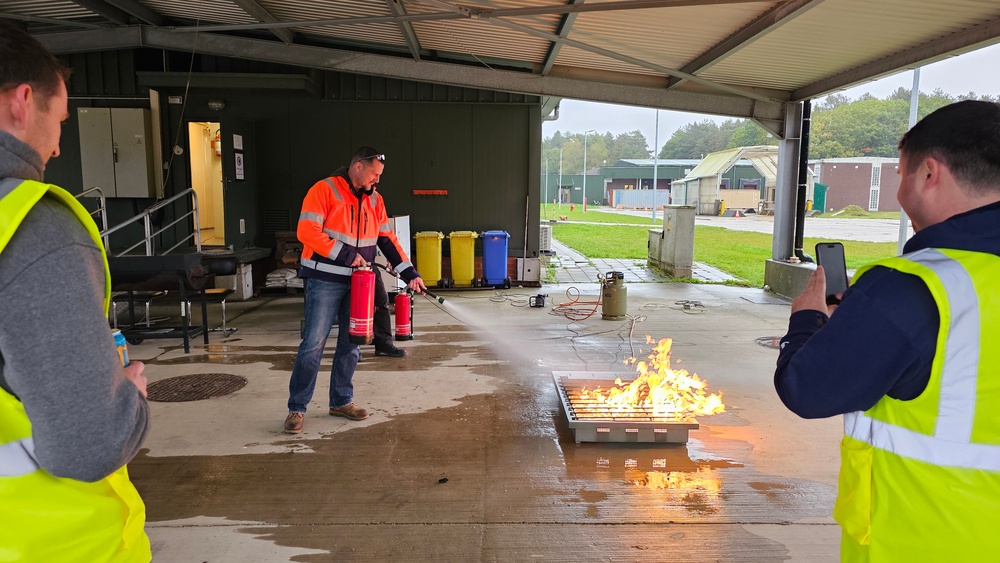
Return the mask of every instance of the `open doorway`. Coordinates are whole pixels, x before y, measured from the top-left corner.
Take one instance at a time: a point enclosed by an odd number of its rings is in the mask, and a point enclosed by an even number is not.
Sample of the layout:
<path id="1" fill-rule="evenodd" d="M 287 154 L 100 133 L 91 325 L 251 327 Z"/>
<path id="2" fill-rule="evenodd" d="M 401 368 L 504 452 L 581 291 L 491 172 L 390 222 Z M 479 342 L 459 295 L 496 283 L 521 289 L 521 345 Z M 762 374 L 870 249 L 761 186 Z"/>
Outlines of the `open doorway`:
<path id="1" fill-rule="evenodd" d="M 223 188 L 222 152 L 220 130 L 220 122 L 188 122 L 189 142 L 189 155 L 192 187 L 196 192 L 198 199 L 202 246 L 225 246 L 225 214 Z"/>

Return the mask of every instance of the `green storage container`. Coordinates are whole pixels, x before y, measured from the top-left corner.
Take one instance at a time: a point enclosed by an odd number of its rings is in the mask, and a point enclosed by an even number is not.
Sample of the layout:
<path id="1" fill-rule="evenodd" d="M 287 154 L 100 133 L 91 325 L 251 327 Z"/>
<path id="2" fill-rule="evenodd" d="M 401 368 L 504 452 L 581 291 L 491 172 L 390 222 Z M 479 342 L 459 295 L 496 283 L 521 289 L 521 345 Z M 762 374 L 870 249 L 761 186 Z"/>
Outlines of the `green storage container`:
<path id="1" fill-rule="evenodd" d="M 474 257 L 475 247 L 475 240 L 479 235 L 474 231 L 454 231 L 449 234 L 451 257 L 451 277 L 454 285 L 465 286 L 472 286 L 475 278 L 475 261 Z"/>
<path id="2" fill-rule="evenodd" d="M 826 213 L 826 206 L 828 186 L 820 183 L 814 183 L 814 202 L 813 209 L 818 211 L 820 213 Z"/>
<path id="3" fill-rule="evenodd" d="M 442 241 L 444 237 L 443 233 L 434 231 L 425 231 L 416 233 L 416 267 L 426 286 L 437 285 L 442 278 Z"/>

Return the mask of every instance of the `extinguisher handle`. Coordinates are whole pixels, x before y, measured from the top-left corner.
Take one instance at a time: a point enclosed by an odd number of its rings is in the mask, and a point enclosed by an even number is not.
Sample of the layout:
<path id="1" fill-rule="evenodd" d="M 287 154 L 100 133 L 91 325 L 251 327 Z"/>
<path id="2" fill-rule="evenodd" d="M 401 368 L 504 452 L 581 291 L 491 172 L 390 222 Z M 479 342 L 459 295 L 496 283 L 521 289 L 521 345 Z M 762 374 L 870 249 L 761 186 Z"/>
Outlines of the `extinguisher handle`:
<path id="1" fill-rule="evenodd" d="M 382 269 L 394 277 L 398 279 L 400 277 L 399 274 L 385 265 L 380 263 L 374 262 L 375 266 L 376 266 Z"/>

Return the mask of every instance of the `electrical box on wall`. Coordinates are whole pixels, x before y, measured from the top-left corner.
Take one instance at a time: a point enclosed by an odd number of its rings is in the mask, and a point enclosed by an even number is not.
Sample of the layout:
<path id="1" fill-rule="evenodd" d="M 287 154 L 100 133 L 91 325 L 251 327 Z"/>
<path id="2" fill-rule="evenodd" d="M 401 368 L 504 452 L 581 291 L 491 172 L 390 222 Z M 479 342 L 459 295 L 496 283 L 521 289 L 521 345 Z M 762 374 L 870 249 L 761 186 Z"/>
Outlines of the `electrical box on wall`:
<path id="1" fill-rule="evenodd" d="M 78 108 L 83 188 L 100 187 L 105 197 L 155 197 L 156 189 L 154 177 L 155 167 L 153 153 L 150 113 L 148 109 L 130 108 Z"/>

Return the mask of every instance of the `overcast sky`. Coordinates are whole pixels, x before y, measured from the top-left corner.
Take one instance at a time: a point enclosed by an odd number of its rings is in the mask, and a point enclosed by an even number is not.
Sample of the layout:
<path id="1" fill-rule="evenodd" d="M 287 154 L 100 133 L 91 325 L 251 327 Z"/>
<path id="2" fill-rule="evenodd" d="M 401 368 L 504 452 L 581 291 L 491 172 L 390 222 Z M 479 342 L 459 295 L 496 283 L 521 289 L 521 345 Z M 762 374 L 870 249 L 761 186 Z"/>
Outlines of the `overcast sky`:
<path id="1" fill-rule="evenodd" d="M 558 120 L 543 122 L 543 137 L 549 137 L 557 131 L 579 133 L 593 129 L 602 134 L 610 130 L 615 135 L 639 129 L 644 135 L 650 148 L 654 143 L 656 111 L 649 108 L 588 102 L 565 99 L 560 104 L 560 116 Z M 966 94 L 971 91 L 977 94 L 1000 94 L 1000 45 L 995 45 L 963 55 L 947 59 L 921 68 L 920 77 L 920 91 L 927 93 L 939 88 L 952 95 Z M 912 88 L 913 72 L 908 70 L 891 76 L 841 91 L 853 100 L 868 92 L 879 98 L 885 98 L 899 87 Z M 659 146 L 663 145 L 678 128 L 691 122 L 712 119 L 720 123 L 727 118 L 693 113 L 659 110 Z"/>

